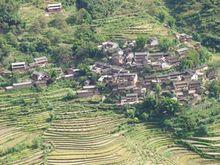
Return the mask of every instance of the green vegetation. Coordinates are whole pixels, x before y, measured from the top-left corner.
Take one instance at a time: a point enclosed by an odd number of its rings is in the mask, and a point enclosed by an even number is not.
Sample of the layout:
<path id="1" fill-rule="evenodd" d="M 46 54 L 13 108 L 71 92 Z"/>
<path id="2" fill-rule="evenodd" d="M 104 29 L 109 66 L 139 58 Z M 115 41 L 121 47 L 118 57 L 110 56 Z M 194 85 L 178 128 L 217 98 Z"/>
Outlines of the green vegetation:
<path id="1" fill-rule="evenodd" d="M 75 99 L 67 101 L 62 99 L 69 93 L 72 93 L 70 89 L 60 89 L 54 86 L 54 88 L 49 90 L 43 90 L 37 93 L 27 90 L 0 93 L 1 103 L 1 124 L 0 122 L 1 131 L 5 133 L 0 139 L 2 146 L 0 164 L 48 164 L 46 163 L 60 164 L 64 162 L 74 163 L 87 162 L 98 163 L 96 162 L 120 164 L 122 163 L 129 164 L 145 164 L 151 162 L 152 164 L 165 163 L 166 165 L 177 164 L 186 164 L 192 162 L 199 165 L 201 161 L 212 163 L 212 159 L 202 159 L 197 155 L 178 144 L 173 139 L 172 134 L 165 135 L 163 131 L 155 123 L 135 124 L 137 125 L 129 124 L 131 121 L 122 114 L 115 114 L 121 112 L 118 107 L 106 104 L 100 104 L 99 99 L 95 101 L 93 97 L 90 101 L 83 99 Z M 18 100 L 22 100 L 25 104 L 15 104 Z"/>
<path id="2" fill-rule="evenodd" d="M 109 40 L 117 41 L 121 44 L 128 40 L 136 40 L 136 50 L 142 51 L 149 37 L 158 37 L 160 46 L 153 51 L 174 51 L 176 46 L 183 47 L 173 36 L 178 28 L 188 33 L 192 32 L 195 39 L 219 51 L 219 28 L 218 24 L 219 8 L 219 2 L 207 0 L 203 2 L 193 1 L 171 1 L 167 0 L 166 3 L 162 0 L 153 1 L 133 0 L 61 0 L 64 9 L 60 13 L 49 14 L 44 11 L 46 4 L 44 0 L 1 0 L 0 5 L 0 67 L 9 69 L 11 63 L 24 61 L 31 64 L 35 57 L 47 56 L 51 64 L 44 68 L 36 69 L 40 71 L 45 71 L 51 76 L 51 82 L 47 88 L 33 87 L 28 89 L 0 92 L 0 164 L 60 164 L 65 163 L 74 164 L 108 164 L 183 164 L 219 164 L 220 125 L 219 109 L 220 85 L 218 80 L 207 83 L 208 93 L 200 103 L 191 107 L 184 107 L 176 100 L 171 97 L 171 93 L 162 96 L 162 89 L 160 85 L 155 86 L 154 94 L 148 94 L 142 103 L 132 106 L 118 107 L 112 104 L 112 98 L 107 98 L 103 103 L 99 97 L 80 99 L 76 97 L 76 91 L 88 80 L 94 83 L 99 77 L 90 71 L 89 66 L 104 57 L 102 53 L 98 50 L 97 45 L 104 41 Z M 182 61 L 179 70 L 189 69 L 204 64 L 211 59 L 211 54 L 205 47 L 200 50 L 192 49 Z M 14 73 L 10 76 L 0 76 L 0 87 L 10 86 L 15 83 L 30 79 L 32 72 L 24 73 Z M 71 67 L 80 69 L 78 79 L 56 80 L 60 76 L 57 67 L 67 68 Z M 97 83 L 99 92 L 107 94 L 110 90 L 105 84 Z M 141 74 L 146 75 L 152 72 L 152 68 L 146 66 Z M 216 55 L 211 65 L 215 67 L 219 65 L 217 61 L 220 55 Z M 170 7 L 175 19 L 170 14 L 166 4 Z"/>
<path id="3" fill-rule="evenodd" d="M 207 0 L 201 1 L 191 0 L 187 1 L 173 0 L 166 0 L 168 6 L 171 10 L 177 21 L 176 22 L 177 26 L 184 31 L 188 33 L 193 35 L 194 39 L 195 39 L 202 42 L 203 44 L 208 46 L 219 51 L 220 49 L 220 36 L 219 32 L 220 28 L 219 26 L 220 8 L 220 2 L 217 0 Z"/>

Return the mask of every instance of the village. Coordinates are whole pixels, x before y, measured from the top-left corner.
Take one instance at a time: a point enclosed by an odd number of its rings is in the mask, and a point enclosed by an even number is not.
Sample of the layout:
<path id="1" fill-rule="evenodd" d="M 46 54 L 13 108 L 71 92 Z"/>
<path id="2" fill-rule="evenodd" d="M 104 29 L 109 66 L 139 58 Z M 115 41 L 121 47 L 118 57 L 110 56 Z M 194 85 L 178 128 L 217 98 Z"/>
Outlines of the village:
<path id="1" fill-rule="evenodd" d="M 96 95 L 101 95 L 104 99 L 108 98 L 118 105 L 136 104 L 142 101 L 145 96 L 155 94 L 155 87 L 159 85 L 161 88 L 161 96 L 168 96 L 179 101 L 184 104 L 195 103 L 202 99 L 202 95 L 206 94 L 205 83 L 208 81 L 216 79 L 215 72 L 206 65 L 205 64 L 194 69 L 188 69 L 181 71 L 177 71 L 177 69 L 180 64 L 181 60 L 185 58 L 190 48 L 186 47 L 179 48 L 174 51 L 174 53 L 168 52 L 148 51 L 151 50 L 157 50 L 159 43 L 157 37 L 152 37 L 147 42 L 144 51 L 133 51 L 136 45 L 136 41 L 127 41 L 121 48 L 117 42 L 108 41 L 103 43 L 96 48 L 108 59 L 104 61 L 97 61 L 89 67 L 90 71 L 99 76 L 97 82 L 90 82 L 89 80 L 85 82 L 81 89 L 76 91 L 76 95 L 80 98 L 89 97 Z M 53 83 L 51 76 L 46 72 L 37 71 L 37 68 L 43 68 L 50 65 L 48 58 L 44 55 L 43 57 L 35 58 L 33 63 L 28 64 L 22 61 L 11 63 L 11 71 L 5 69 L 1 69 L 0 73 L 2 76 L 9 75 L 13 75 L 13 73 L 31 73 L 31 80 L 18 83 L 14 83 L 10 86 L 6 86 L 3 90 L 11 90 L 32 87 L 32 86 L 39 87 L 45 87 L 52 83 Z M 56 82 L 60 79 L 71 79 L 78 80 L 80 70 L 76 68 L 56 68 L 57 75 L 56 78 Z M 185 34 L 181 34 L 176 37 L 180 43 L 190 43 L 192 37 Z M 109 89 L 110 93 L 104 94 L 98 89 L 97 84 L 99 83 L 104 84 L 105 87 Z M 193 49 L 198 49 L 201 47 L 199 43 L 196 43 Z"/>
<path id="2" fill-rule="evenodd" d="M 216 79 L 216 73 L 205 64 L 193 69 L 178 70 L 181 60 L 185 59 L 190 49 L 198 50 L 201 48 L 201 44 L 197 42 L 192 42 L 192 36 L 182 33 L 184 34 L 176 34 L 175 39 L 184 46 L 178 47 L 171 51 L 162 52 L 159 48 L 159 41 L 157 37 L 153 37 L 149 38 L 145 47 L 141 50 L 135 50 L 136 45 L 136 41 L 126 41 L 121 47 L 117 42 L 107 41 L 96 47 L 104 56 L 105 60 L 96 61 L 94 64 L 89 67 L 90 71 L 97 75 L 100 78 L 95 82 L 85 81 L 84 85 L 81 89 L 76 91 L 76 95 L 80 98 L 87 97 L 91 97 L 95 95 L 102 95 L 103 98 L 109 98 L 118 105 L 135 104 L 140 102 L 148 95 L 154 95 L 156 86 L 160 86 L 162 96 L 169 96 L 180 101 L 182 103 L 194 103 L 202 99 L 202 95 L 207 93 L 205 86 L 206 82 Z M 34 58 L 32 63 L 27 64 L 26 62 L 20 61 L 11 63 L 11 71 L 1 68 L 0 73 L 1 76 L 11 76 L 15 73 L 27 73 L 31 74 L 31 80 L 20 82 L 13 82 L 12 85 L 0 89 L 7 91 L 17 89 L 32 87 L 45 87 L 54 82 L 48 72 L 41 71 L 37 71 L 41 68 L 47 67 L 50 63 L 46 56 L 41 56 L 43 57 Z M 80 69 L 72 67 L 70 68 L 60 68 L 55 68 L 57 74 L 55 80 L 57 81 L 61 79 L 71 79 L 78 80 Z M 62 11 L 62 6 L 61 2 L 56 4 L 48 4 L 45 10 L 47 14 L 54 13 Z M 98 89 L 97 84 L 99 83 L 104 84 L 105 87 L 109 89 L 110 93 L 104 94 Z"/>

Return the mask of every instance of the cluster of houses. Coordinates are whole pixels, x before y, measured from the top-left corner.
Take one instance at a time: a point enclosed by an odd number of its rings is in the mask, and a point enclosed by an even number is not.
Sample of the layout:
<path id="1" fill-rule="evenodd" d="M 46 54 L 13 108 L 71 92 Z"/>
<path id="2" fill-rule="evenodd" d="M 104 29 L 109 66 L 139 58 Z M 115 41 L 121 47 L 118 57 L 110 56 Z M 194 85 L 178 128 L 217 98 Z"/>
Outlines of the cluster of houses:
<path id="1" fill-rule="evenodd" d="M 32 87 L 32 86 L 39 87 L 45 87 L 52 82 L 52 78 L 51 77 L 47 72 L 41 71 L 36 71 L 37 68 L 41 68 L 45 67 L 49 64 L 48 61 L 47 57 L 43 56 L 44 57 L 35 58 L 33 63 L 28 64 L 24 62 L 15 62 L 11 64 L 11 71 L 4 70 L 0 71 L 0 75 L 11 75 L 14 73 L 30 73 L 31 71 L 31 80 L 25 81 L 19 83 L 15 83 L 10 86 L 5 87 L 5 90 L 9 90 L 25 88 Z M 63 69 L 61 68 L 53 68 L 53 69 L 57 74 L 56 80 L 63 79 L 72 79 L 78 76 L 80 70 L 78 69 L 68 68 L 63 71 Z"/>
<path id="2" fill-rule="evenodd" d="M 172 72 L 167 74 L 159 75 L 155 75 L 147 77 L 144 78 L 142 82 L 144 83 L 141 85 L 148 89 L 152 89 L 156 84 L 160 85 L 162 89 L 162 95 L 164 92 L 164 94 L 168 93 L 172 95 L 182 102 L 188 102 L 189 100 L 193 101 L 194 100 L 199 100 L 201 99 L 200 95 L 203 91 L 204 90 L 203 83 L 207 80 L 209 80 L 213 78 L 208 75 L 208 67 L 209 66 L 205 65 L 201 67 L 194 70 L 188 70 L 181 72 Z"/>
<path id="3" fill-rule="evenodd" d="M 10 86 L 5 87 L 5 90 L 19 89 L 23 88 L 32 87 L 30 86 L 35 86 L 39 87 L 46 86 L 50 78 L 48 74 L 43 72 L 38 72 L 34 71 L 32 75 L 32 81 L 27 81 L 19 83 L 14 83 Z M 36 68 L 40 67 L 44 67 L 48 64 L 48 60 L 47 57 L 43 56 L 44 57 L 35 58 L 33 63 L 28 64 L 24 62 L 15 62 L 11 64 L 11 71 L 7 71 L 10 72 L 7 74 L 18 73 L 25 73 Z"/>
<path id="4" fill-rule="evenodd" d="M 164 95 L 168 94 L 183 103 L 191 102 L 195 100 L 197 101 L 201 99 L 201 94 L 204 90 L 203 84 L 206 80 L 215 79 L 215 76 L 213 76 L 213 72 L 210 72 L 207 65 L 202 66 L 193 70 L 188 70 L 181 72 L 175 72 L 175 67 L 179 66 L 182 59 L 187 55 L 189 48 L 187 47 L 177 49 L 175 53 L 173 54 L 165 52 L 155 52 L 151 53 L 147 51 L 140 52 L 136 52 L 131 48 L 135 46 L 135 42 L 127 42 L 123 48 L 120 48 L 118 44 L 113 42 L 105 42 L 97 47 L 103 52 L 109 60 L 106 62 L 97 62 L 89 68 L 90 70 L 100 76 L 99 81 L 105 84 L 112 89 L 111 94 L 107 97 L 113 97 L 118 96 L 116 102 L 118 105 L 133 104 L 140 102 L 144 97 L 148 93 L 155 93 L 155 85 L 158 84 L 161 86 L 162 90 L 161 94 Z M 146 66 L 150 66 L 152 70 L 156 71 L 154 75 L 146 76 L 140 75 L 140 73 Z M 190 42 L 193 37 L 183 34 L 181 34 L 178 39 L 182 42 Z M 150 39 L 149 43 L 150 47 L 158 46 L 158 41 L 156 37 Z"/>
<path id="5" fill-rule="evenodd" d="M 187 55 L 190 48 L 187 47 L 178 49 L 172 53 L 164 52 L 148 51 L 150 48 L 158 46 L 158 41 L 156 37 L 149 38 L 148 45 L 149 49 L 145 49 L 145 51 L 133 51 L 136 44 L 136 41 L 126 42 L 122 48 L 120 48 L 119 44 L 114 42 L 109 41 L 105 42 L 98 46 L 98 49 L 105 55 L 104 62 L 95 62 L 94 65 L 90 66 L 90 70 L 94 73 L 99 76 L 98 81 L 103 84 L 112 91 L 104 97 L 114 98 L 114 101 L 119 105 L 140 103 L 147 94 L 155 94 L 155 85 L 159 84 L 162 90 L 160 95 L 169 95 L 183 103 L 188 103 L 195 100 L 197 101 L 201 99 L 201 95 L 205 89 L 203 84 L 208 80 L 216 79 L 215 71 L 209 69 L 207 65 L 202 66 L 193 70 L 187 70 L 180 72 L 176 72 L 176 67 L 178 67 L 182 59 Z M 31 81 L 28 81 L 20 83 L 15 83 L 5 88 L 7 90 L 23 88 L 34 86 L 41 87 L 47 86 L 48 83 L 51 83 L 51 78 L 48 73 L 35 71 L 35 68 L 40 67 L 45 67 L 48 63 L 48 59 L 45 57 L 38 57 L 40 58 L 35 58 L 33 63 L 27 64 L 24 62 L 16 62 L 11 64 L 11 68 L 12 72 L 25 72 L 30 70 L 33 71 L 31 77 Z M 81 98 L 84 97 L 89 97 L 100 94 L 100 91 L 97 89 L 96 82 L 91 83 L 87 82 L 81 89 L 76 91 L 77 96 Z M 72 68 L 65 69 L 64 71 L 60 68 L 56 68 L 56 72 L 60 74 L 55 79 L 77 79 L 80 75 L 80 70 Z M 182 42 L 187 42 L 191 41 L 191 36 L 184 34 L 177 36 L 181 43 Z M 142 71 L 147 68 L 153 71 L 147 74 L 142 74 Z M 6 71 L 4 74 L 8 74 Z"/>
<path id="6" fill-rule="evenodd" d="M 43 67 L 47 65 L 48 64 L 48 60 L 47 57 L 43 56 L 44 57 L 34 58 L 34 62 L 30 64 L 29 65 L 24 62 L 16 62 L 11 64 L 11 68 L 12 72 L 25 72 L 29 70 L 30 69 L 38 67 Z"/>
<path id="7" fill-rule="evenodd" d="M 103 51 L 103 52 L 108 58 L 108 60 L 111 65 L 115 65 L 123 67 L 130 67 L 138 69 L 142 69 L 145 67 L 149 66 L 152 70 L 157 71 L 161 71 L 168 70 L 174 68 L 180 64 L 181 58 L 184 58 L 189 50 L 188 48 L 182 48 L 175 51 L 177 55 L 173 55 L 169 53 L 163 52 L 155 52 L 151 53 L 148 51 L 137 52 L 133 51 L 133 47 L 135 46 L 135 42 L 127 43 L 126 44 L 127 47 L 123 48 L 124 49 L 119 48 L 118 44 L 117 43 L 109 42 L 104 42 L 102 45 L 98 46 L 99 50 Z M 157 45 L 158 43 L 159 42 L 155 39 L 157 38 L 152 38 L 150 44 L 151 47 Z"/>

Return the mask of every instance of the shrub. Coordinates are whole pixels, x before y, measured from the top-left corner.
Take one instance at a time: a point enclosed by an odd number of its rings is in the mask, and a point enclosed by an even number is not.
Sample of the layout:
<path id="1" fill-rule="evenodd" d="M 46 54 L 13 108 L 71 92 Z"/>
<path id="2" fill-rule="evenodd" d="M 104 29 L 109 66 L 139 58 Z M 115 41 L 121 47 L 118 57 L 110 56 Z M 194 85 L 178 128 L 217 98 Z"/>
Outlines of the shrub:
<path id="1" fill-rule="evenodd" d="M 76 98 L 76 95 L 74 91 L 73 90 L 69 90 L 67 94 L 64 96 L 63 100 L 68 101 L 68 100 L 72 100 L 72 99 Z"/>

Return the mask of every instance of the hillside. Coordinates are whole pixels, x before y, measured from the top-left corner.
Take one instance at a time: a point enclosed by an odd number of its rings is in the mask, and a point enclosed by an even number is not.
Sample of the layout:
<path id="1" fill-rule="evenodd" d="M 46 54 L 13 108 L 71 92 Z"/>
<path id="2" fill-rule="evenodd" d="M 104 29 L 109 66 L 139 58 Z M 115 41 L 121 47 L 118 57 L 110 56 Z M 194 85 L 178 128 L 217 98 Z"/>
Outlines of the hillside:
<path id="1" fill-rule="evenodd" d="M 187 9 L 188 2 L 181 2 L 179 7 L 176 0 L 174 6 L 170 6 L 170 1 L 158 0 L 85 0 L 1 0 L 0 5 L 0 143 L 0 164 L 19 165 L 37 164 L 60 165 L 85 165 L 113 164 L 150 165 L 217 165 L 220 161 L 220 132 L 219 125 L 220 121 L 219 106 L 220 94 L 219 70 L 219 54 L 213 55 L 208 49 L 197 42 L 188 35 L 182 34 L 178 30 L 186 30 L 190 35 L 192 30 L 188 27 L 193 20 L 186 20 L 189 25 L 177 20 L 185 21 L 185 17 L 180 18 Z M 194 27 L 203 43 L 209 45 L 211 41 L 218 48 L 218 28 L 217 24 L 213 23 L 212 31 L 207 32 L 203 25 L 198 24 Z M 201 19 L 209 21 L 209 17 L 201 15 Z M 217 1 L 215 5 L 210 7 L 217 11 Z M 176 14 L 185 4 L 185 10 Z"/>
<path id="2" fill-rule="evenodd" d="M 88 99 L 80 99 L 69 101 L 63 101 L 62 99 L 68 92 L 69 88 L 61 89 L 53 85 L 53 88 L 36 93 L 31 90 L 26 90 L 3 93 L 0 93 L 1 102 L 0 121 L 1 132 L 0 140 L 1 144 L 0 153 L 0 164 L 69 164 L 107 164 L 111 163 L 116 164 L 144 164 L 185 165 L 193 162 L 195 165 L 203 163 L 216 163 L 211 159 L 204 159 L 193 152 L 176 143 L 171 134 L 165 134 L 153 123 L 137 124 L 132 126 L 128 124 L 128 118 L 121 114 L 114 114 L 119 108 L 106 104 L 97 104 L 98 98 L 94 98 L 88 102 Z"/>
<path id="3" fill-rule="evenodd" d="M 195 39 L 202 42 L 203 44 L 215 49 L 219 51 L 220 49 L 220 18 L 220 2 L 217 0 L 212 1 L 212 0 L 199 1 L 199 0 L 194 1 L 192 0 L 187 1 L 171 0 L 166 0 L 166 2 L 176 20 L 177 27 L 184 31 L 193 35 Z"/>

